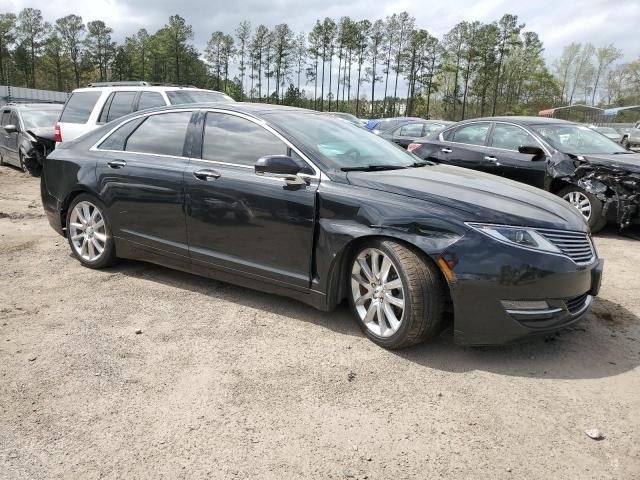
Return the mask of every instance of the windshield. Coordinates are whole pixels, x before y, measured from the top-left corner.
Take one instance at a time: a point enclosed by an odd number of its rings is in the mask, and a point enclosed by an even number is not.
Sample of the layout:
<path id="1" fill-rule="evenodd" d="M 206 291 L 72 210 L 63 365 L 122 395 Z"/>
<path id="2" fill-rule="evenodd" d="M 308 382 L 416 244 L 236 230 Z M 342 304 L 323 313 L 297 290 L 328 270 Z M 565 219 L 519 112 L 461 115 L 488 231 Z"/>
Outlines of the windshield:
<path id="1" fill-rule="evenodd" d="M 377 167 L 405 168 L 413 165 L 421 160 L 392 143 L 352 124 L 325 115 L 310 113 L 295 113 L 287 112 L 270 114 L 270 119 L 290 133 L 296 139 L 298 143 L 310 150 L 331 167 L 337 169 L 367 168 L 372 166 Z"/>
<path id="2" fill-rule="evenodd" d="M 40 110 L 22 110 L 22 117 L 25 129 L 28 130 L 33 128 L 48 127 L 54 127 L 59 118 L 62 107 L 61 105 L 59 110 L 54 109 Z"/>
<path id="3" fill-rule="evenodd" d="M 601 154 L 626 153 L 627 151 L 621 146 L 599 133 L 585 126 L 569 124 L 552 124 L 548 125 L 534 125 L 532 128 L 536 131 L 550 144 L 556 149 L 562 153 L 579 155 L 588 154 Z"/>
<path id="4" fill-rule="evenodd" d="M 166 93 L 172 105 L 213 102 L 224 103 L 230 103 L 235 101 L 232 98 L 222 93 L 218 92 L 203 90 L 178 90 L 174 91 L 167 91 Z"/>

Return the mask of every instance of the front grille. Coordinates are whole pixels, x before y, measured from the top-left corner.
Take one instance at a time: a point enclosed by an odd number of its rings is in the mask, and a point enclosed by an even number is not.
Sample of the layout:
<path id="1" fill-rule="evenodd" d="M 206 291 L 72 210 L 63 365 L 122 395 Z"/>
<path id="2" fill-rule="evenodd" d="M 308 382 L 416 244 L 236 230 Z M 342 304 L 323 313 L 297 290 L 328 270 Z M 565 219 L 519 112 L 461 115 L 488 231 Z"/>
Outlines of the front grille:
<path id="1" fill-rule="evenodd" d="M 581 264 L 591 263 L 595 256 L 595 252 L 589 235 L 585 233 L 545 229 L 536 229 L 541 234 L 575 262 Z"/>
<path id="2" fill-rule="evenodd" d="M 584 308 L 585 302 L 587 301 L 588 293 L 579 296 L 565 301 L 567 308 L 571 314 L 575 314 Z"/>

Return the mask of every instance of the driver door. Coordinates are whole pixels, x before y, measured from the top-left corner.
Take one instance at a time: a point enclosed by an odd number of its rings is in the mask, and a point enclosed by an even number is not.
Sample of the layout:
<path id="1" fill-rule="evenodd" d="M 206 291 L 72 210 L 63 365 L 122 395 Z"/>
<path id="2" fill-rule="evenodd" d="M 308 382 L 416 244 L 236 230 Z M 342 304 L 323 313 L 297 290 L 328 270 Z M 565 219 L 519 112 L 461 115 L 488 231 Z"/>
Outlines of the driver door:
<path id="1" fill-rule="evenodd" d="M 237 114 L 208 111 L 204 120 L 204 131 L 200 151 L 193 152 L 185 177 L 187 200 L 187 228 L 191 261 L 201 266 L 231 271 L 284 284 L 308 288 L 311 281 L 311 266 L 317 189 L 319 185 L 319 179 L 312 169 L 277 135 L 260 124 Z M 257 160 L 265 155 L 289 155 L 307 170 L 307 185 L 287 185 L 283 180 L 255 175 L 254 166 Z"/>

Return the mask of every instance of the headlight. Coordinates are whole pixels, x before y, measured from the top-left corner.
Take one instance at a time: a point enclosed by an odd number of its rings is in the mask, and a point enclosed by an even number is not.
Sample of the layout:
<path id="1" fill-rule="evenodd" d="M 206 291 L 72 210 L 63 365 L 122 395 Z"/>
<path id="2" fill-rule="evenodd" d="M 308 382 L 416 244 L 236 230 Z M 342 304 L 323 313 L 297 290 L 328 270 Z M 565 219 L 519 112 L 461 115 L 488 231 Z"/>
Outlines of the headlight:
<path id="1" fill-rule="evenodd" d="M 525 227 L 469 223 L 465 224 L 480 232 L 501 242 L 525 248 L 557 253 L 562 253 L 561 250 L 533 229 Z"/>

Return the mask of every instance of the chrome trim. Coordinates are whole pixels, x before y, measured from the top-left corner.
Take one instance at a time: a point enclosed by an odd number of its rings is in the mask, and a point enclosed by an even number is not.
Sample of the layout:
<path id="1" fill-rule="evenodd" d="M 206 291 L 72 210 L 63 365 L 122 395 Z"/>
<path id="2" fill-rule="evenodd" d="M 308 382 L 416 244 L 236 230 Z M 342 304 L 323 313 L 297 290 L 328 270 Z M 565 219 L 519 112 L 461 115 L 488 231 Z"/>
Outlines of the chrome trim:
<path id="1" fill-rule="evenodd" d="M 529 309 L 525 310 L 513 309 L 506 309 L 506 312 L 510 314 L 521 315 L 549 315 L 562 312 L 564 309 L 556 307 L 557 308 L 537 309 Z"/>
<path id="2" fill-rule="evenodd" d="M 592 303 L 593 299 L 593 295 L 587 295 L 585 302 L 582 308 L 576 312 L 574 313 L 570 311 L 567 306 L 567 311 L 574 317 L 576 317 L 582 315 L 589 307 Z"/>

